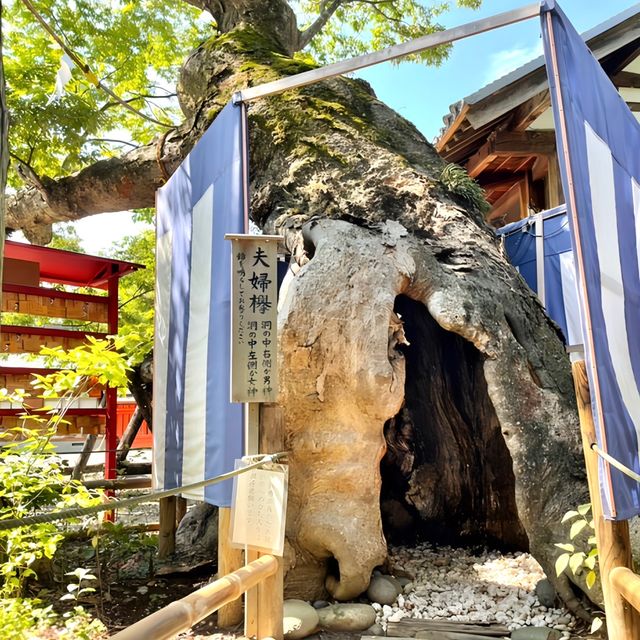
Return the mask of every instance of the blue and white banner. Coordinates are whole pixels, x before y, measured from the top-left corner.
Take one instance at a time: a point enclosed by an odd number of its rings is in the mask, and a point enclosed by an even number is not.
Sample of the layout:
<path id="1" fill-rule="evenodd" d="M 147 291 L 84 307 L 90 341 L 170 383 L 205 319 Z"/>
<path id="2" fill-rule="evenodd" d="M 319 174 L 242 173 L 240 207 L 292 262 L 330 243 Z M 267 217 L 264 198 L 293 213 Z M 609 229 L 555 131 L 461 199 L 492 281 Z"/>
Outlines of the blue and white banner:
<path id="1" fill-rule="evenodd" d="M 242 107 L 230 104 L 225 107 L 169 180 L 157 193 L 156 308 L 153 433 L 154 437 L 153 478 L 156 489 L 169 489 L 201 481 L 232 470 L 236 459 L 243 454 L 243 424 L 242 405 L 230 403 L 230 354 L 231 244 L 223 238 L 228 233 L 243 233 L 245 229 L 246 162 L 245 113 Z M 231 505 L 232 481 L 226 481 L 184 496 L 224 507 Z"/>
<path id="2" fill-rule="evenodd" d="M 503 239 L 505 250 L 510 261 L 517 269 L 529 286 L 539 297 L 551 318 L 559 325 L 568 346 L 583 345 L 573 254 L 565 205 L 558 208 L 539 213 L 526 219 L 512 223 L 501 228 L 497 232 Z"/>
<path id="3" fill-rule="evenodd" d="M 583 332 L 598 444 L 606 452 L 637 473 L 640 469 L 639 451 L 640 435 L 640 282 L 640 125 L 580 36 L 553 0 L 543 2 L 541 18 L 546 61 L 556 125 L 556 138 L 569 214 L 581 302 Z M 624 520 L 640 513 L 640 485 L 604 461 L 599 459 L 603 508 L 606 518 Z"/>

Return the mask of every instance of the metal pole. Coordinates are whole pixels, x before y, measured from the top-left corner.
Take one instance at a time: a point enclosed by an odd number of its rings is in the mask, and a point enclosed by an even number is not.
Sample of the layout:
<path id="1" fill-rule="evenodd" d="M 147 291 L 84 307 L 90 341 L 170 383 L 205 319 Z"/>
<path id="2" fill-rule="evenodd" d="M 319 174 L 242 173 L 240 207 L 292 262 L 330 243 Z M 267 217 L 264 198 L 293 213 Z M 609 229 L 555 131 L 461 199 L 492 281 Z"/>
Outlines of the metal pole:
<path id="1" fill-rule="evenodd" d="M 544 224 L 543 213 L 538 213 L 535 217 L 534 231 L 535 235 L 536 257 L 537 287 L 537 291 L 538 297 L 542 305 L 546 306 L 545 270 L 544 239 Z"/>
<path id="2" fill-rule="evenodd" d="M 247 103 L 256 99 L 281 93 L 287 90 L 301 87 L 370 66 L 427 50 L 435 47 L 445 45 L 475 35 L 529 19 L 538 16 L 540 12 L 539 2 L 526 6 L 435 33 L 404 43 L 342 61 L 295 75 L 246 89 L 236 93 L 233 98 L 235 103 Z"/>

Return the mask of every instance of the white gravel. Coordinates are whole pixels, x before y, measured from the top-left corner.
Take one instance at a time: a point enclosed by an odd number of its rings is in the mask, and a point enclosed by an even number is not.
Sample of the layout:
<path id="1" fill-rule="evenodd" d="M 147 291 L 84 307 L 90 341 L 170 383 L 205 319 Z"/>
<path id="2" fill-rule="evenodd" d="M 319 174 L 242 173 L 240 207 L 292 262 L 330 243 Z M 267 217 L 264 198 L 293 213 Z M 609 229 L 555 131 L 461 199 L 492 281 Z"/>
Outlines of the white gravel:
<path id="1" fill-rule="evenodd" d="M 545 577 L 540 566 L 532 556 L 526 553 L 504 554 L 494 551 L 474 552 L 468 549 L 437 547 L 424 543 L 412 548 L 398 547 L 390 550 L 390 566 L 396 575 L 405 575 L 412 579 L 392 606 L 373 604 L 377 614 L 377 621 L 386 630 L 387 622 L 396 622 L 404 618 L 458 621 L 472 623 L 492 622 L 506 625 L 512 630 L 525 626 L 546 626 L 561 631 L 563 636 L 568 638 L 576 622 L 573 616 L 564 609 L 552 609 L 540 605 L 534 591 L 537 582 Z"/>

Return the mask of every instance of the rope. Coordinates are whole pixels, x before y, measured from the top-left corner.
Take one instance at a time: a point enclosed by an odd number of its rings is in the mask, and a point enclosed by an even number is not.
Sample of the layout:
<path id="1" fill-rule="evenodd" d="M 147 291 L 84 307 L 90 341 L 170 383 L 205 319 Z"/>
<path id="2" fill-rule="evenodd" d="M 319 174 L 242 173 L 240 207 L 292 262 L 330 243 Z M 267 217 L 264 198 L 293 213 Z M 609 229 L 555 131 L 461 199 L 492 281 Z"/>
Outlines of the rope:
<path id="1" fill-rule="evenodd" d="M 262 460 L 206 480 L 168 490 L 154 492 L 135 497 L 118 500 L 110 500 L 103 504 L 86 507 L 76 507 L 54 512 L 13 519 L 0 520 L 0 531 L 5 531 L 25 526 L 75 518 L 121 508 L 126 508 L 149 502 L 154 502 L 161 499 L 177 495 L 187 491 L 191 491 L 219 483 L 270 463 L 278 462 L 281 458 L 286 457 L 286 452 L 264 455 Z"/>
<path id="2" fill-rule="evenodd" d="M 639 483 L 640 483 L 640 475 L 633 471 L 604 451 L 600 448 L 596 443 L 591 444 L 591 449 L 595 451 L 598 455 L 614 467 L 630 478 Z"/>

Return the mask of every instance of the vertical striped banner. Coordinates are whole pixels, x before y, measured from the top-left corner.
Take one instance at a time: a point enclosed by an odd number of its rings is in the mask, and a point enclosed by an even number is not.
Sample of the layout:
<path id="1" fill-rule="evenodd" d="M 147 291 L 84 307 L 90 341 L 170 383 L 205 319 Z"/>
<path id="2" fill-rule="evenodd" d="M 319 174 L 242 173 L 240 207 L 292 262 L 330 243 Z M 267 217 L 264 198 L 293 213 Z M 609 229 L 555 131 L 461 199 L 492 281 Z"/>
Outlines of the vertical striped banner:
<path id="1" fill-rule="evenodd" d="M 640 334 L 640 294 L 639 237 L 640 215 L 638 192 L 640 177 L 640 125 L 584 42 L 554 1 L 544 0 L 541 15 L 545 53 L 556 126 L 556 137 L 569 216 L 580 300 L 585 349 L 598 446 L 633 471 L 640 473 Z M 640 513 L 640 485 L 604 461 L 599 460 L 599 476 L 604 515 L 609 519 L 625 520 Z"/>
<path id="2" fill-rule="evenodd" d="M 246 110 L 230 103 L 222 111 L 157 196 L 157 223 L 156 330 L 154 352 L 154 454 L 153 467 L 154 487 L 168 489 L 200 481 L 233 470 L 235 459 L 243 454 L 243 429 L 242 406 L 230 403 L 230 343 L 231 253 L 224 234 L 243 232 L 245 227 L 247 180 Z M 214 485 L 185 496 L 225 507 L 231 504 L 232 485 L 230 481 Z"/>

